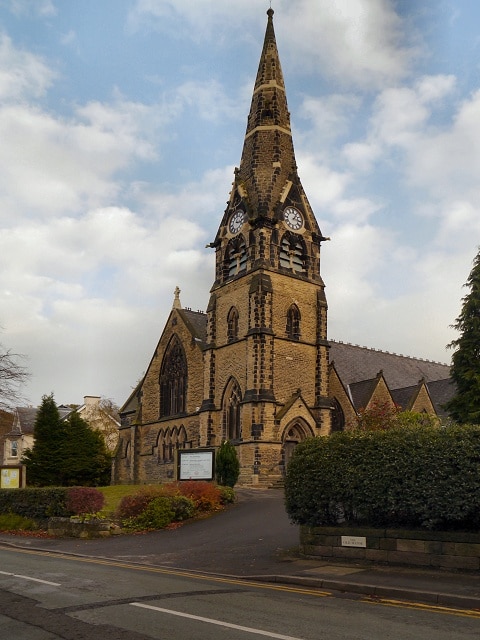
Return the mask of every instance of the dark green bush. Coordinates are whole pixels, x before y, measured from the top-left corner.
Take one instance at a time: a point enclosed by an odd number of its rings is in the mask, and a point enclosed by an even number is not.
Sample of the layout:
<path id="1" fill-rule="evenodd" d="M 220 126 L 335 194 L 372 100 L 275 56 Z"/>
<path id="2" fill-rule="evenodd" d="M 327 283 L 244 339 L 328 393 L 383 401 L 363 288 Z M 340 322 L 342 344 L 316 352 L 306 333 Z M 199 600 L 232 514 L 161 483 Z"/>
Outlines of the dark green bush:
<path id="1" fill-rule="evenodd" d="M 236 499 L 236 495 L 234 489 L 228 486 L 218 486 L 218 489 L 220 492 L 221 503 L 224 505 L 234 503 Z"/>
<path id="2" fill-rule="evenodd" d="M 8 489 L 0 489 L 0 514 L 14 513 L 27 518 L 31 518 L 35 520 L 46 520 L 51 516 L 65 517 L 72 514 L 67 508 L 66 504 L 68 493 L 68 488 L 58 487 L 50 487 L 46 488 L 30 488 Z"/>
<path id="3" fill-rule="evenodd" d="M 182 495 L 175 495 L 167 497 L 170 503 L 170 506 L 173 512 L 173 521 L 178 522 L 186 520 L 193 517 L 195 515 L 196 509 L 194 501 L 186 496 Z"/>
<path id="4" fill-rule="evenodd" d="M 216 452 L 215 463 L 215 470 L 216 480 L 219 485 L 232 487 L 233 488 L 237 482 L 240 471 L 240 465 L 236 450 L 236 448 L 228 441 L 224 441 Z"/>
<path id="5" fill-rule="evenodd" d="M 175 513 L 172 507 L 172 497 L 159 496 L 152 499 L 141 513 L 137 516 L 124 521 L 124 526 L 128 529 L 133 531 L 154 530 L 164 528 L 174 521 Z"/>
<path id="6" fill-rule="evenodd" d="M 480 427 L 451 427 L 447 428 L 417 427 L 373 432 L 358 432 L 340 433 L 327 437 L 309 439 L 298 445 L 290 462 L 285 482 L 286 509 L 293 522 L 312 526 L 333 525 L 341 523 L 382 527 L 400 527 L 434 529 L 460 529 L 477 530 L 480 526 Z"/>

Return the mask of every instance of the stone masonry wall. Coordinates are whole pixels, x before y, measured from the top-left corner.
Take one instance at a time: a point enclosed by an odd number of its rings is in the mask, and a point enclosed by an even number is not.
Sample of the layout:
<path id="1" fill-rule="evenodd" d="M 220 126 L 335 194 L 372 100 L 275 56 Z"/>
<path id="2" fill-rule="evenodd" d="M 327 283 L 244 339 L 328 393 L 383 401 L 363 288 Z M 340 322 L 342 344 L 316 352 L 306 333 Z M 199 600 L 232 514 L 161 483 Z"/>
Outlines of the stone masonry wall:
<path id="1" fill-rule="evenodd" d="M 410 565 L 451 569 L 480 570 L 480 533 L 414 531 L 348 527 L 312 527 L 302 526 L 300 533 L 301 547 L 305 555 L 319 557 L 326 559 L 336 559 L 396 565 Z M 365 541 L 365 546 L 353 546 Z"/>

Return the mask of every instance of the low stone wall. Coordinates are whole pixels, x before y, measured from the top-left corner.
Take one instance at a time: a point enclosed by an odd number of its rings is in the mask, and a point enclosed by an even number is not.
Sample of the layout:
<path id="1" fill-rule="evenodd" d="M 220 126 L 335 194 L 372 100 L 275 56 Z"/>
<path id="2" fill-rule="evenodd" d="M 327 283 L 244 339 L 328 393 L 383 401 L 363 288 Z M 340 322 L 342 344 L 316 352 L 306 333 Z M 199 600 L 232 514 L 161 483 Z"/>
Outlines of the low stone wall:
<path id="1" fill-rule="evenodd" d="M 84 522 L 79 519 L 75 519 L 59 517 L 51 517 L 48 522 L 48 534 L 58 537 L 93 538 L 105 537 L 111 535 L 111 524 L 109 520 L 100 519 L 96 519 Z"/>
<path id="2" fill-rule="evenodd" d="M 413 565 L 421 567 L 432 567 L 448 569 L 480 570 L 480 533 L 440 532 L 418 531 L 347 527 L 313 527 L 301 526 L 300 543 L 304 555 L 329 559 L 333 558 L 344 560 L 395 565 Z"/>

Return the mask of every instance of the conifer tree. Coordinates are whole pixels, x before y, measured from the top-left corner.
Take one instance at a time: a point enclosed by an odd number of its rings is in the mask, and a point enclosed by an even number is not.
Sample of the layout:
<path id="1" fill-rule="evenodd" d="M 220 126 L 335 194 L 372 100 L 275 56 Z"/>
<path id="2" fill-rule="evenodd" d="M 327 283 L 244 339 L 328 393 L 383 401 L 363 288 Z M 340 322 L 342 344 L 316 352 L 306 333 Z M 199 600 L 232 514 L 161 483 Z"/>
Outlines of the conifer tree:
<path id="1" fill-rule="evenodd" d="M 235 447 L 228 441 L 224 441 L 217 451 L 215 462 L 215 473 L 218 484 L 225 486 L 234 487 L 239 477 L 240 467 L 238 458 Z"/>
<path id="2" fill-rule="evenodd" d="M 472 269 L 465 285 L 471 290 L 463 299 L 463 304 L 461 312 L 453 326 L 460 334 L 458 338 L 450 343 L 449 347 L 455 348 L 452 359 L 451 376 L 456 385 L 456 395 L 446 404 L 446 408 L 451 418 L 461 424 L 471 423 L 480 425 L 480 249 L 474 261 Z"/>
<path id="3" fill-rule="evenodd" d="M 107 450 L 101 433 L 90 428 L 88 423 L 74 410 L 66 421 L 67 438 L 64 444 L 62 455 L 62 467 L 63 485 L 68 486 L 97 486 L 110 484 L 111 457 Z"/>
<path id="4" fill-rule="evenodd" d="M 42 403 L 37 414 L 34 427 L 34 444 L 32 449 L 27 451 L 22 460 L 27 468 L 27 484 L 35 486 L 60 486 L 64 483 L 62 474 L 63 466 L 63 450 L 66 438 L 65 424 L 61 421 L 58 409 L 52 394 L 42 396 Z"/>

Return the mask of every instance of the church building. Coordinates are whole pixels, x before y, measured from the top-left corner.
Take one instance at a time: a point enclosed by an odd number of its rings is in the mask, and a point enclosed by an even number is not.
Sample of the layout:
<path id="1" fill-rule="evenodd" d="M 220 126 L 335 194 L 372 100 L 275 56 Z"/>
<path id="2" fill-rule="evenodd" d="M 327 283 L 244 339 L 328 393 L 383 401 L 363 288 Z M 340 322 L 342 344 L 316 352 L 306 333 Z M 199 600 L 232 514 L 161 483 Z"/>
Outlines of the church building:
<path id="1" fill-rule="evenodd" d="M 269 8 L 265 37 L 254 88 L 240 163 L 235 172 L 228 203 L 211 246 L 215 251 L 215 268 L 206 314 L 181 307 L 180 290 L 176 290 L 172 309 L 145 374 L 121 410 L 120 438 L 112 474 L 115 483 L 153 483 L 175 478 L 175 462 L 177 449 L 217 448 L 225 439 L 235 444 L 241 465 L 240 484 L 271 486 L 282 479 L 295 444 L 308 437 L 325 435 L 351 426 L 359 409 L 375 401 L 390 402 L 403 408 L 435 413 L 441 412 L 434 393 L 450 396 L 449 366 L 339 343 L 327 341 L 327 303 L 320 268 L 320 255 L 323 236 L 298 175 L 285 88 L 273 26 L 273 10 Z M 429 385 L 443 380 L 436 393 Z"/>

